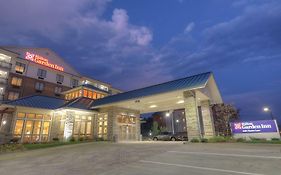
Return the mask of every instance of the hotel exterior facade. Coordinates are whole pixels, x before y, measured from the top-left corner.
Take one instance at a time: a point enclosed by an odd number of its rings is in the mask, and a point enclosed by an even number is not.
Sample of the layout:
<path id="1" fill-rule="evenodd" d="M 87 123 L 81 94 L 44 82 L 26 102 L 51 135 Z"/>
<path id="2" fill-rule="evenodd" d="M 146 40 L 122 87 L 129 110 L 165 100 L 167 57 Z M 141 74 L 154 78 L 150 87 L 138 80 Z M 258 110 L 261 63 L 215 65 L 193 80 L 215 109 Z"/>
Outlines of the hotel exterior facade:
<path id="1" fill-rule="evenodd" d="M 210 107 L 211 104 L 222 103 L 222 99 L 213 75 L 211 72 L 204 73 L 168 82 L 126 92 L 122 92 L 109 84 L 81 75 L 54 52 L 49 49 L 43 48 L 0 47 L 0 91 L 2 104 L 0 106 L 0 143 L 6 143 L 16 139 L 19 142 L 47 142 L 58 139 L 62 141 L 66 141 L 72 138 L 79 139 L 96 139 L 123 141 L 136 141 L 141 139 L 140 130 L 140 114 L 152 112 L 180 110 L 184 117 L 182 127 L 185 128 L 189 139 L 196 137 L 210 137 L 214 136 L 214 124 Z"/>

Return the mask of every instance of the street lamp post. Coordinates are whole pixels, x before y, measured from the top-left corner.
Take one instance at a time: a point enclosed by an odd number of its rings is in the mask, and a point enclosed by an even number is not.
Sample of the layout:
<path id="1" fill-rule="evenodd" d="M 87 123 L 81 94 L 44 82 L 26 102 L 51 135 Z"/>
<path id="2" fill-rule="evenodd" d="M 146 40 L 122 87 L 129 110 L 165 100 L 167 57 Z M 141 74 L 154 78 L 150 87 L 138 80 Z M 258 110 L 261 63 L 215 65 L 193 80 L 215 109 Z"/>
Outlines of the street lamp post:
<path id="1" fill-rule="evenodd" d="M 274 120 L 274 118 L 272 110 L 268 107 L 264 107 L 263 110 L 265 112 L 269 112 L 272 120 Z"/>

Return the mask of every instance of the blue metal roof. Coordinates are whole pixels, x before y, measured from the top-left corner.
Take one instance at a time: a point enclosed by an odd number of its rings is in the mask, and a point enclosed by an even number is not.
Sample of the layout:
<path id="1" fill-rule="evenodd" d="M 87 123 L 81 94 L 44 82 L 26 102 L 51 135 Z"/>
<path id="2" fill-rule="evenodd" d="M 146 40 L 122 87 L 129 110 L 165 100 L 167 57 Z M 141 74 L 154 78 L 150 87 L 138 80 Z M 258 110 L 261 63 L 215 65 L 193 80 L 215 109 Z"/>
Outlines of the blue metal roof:
<path id="1" fill-rule="evenodd" d="M 31 107 L 35 108 L 52 109 L 56 109 L 63 105 L 66 101 L 63 99 L 58 98 L 54 97 L 45 96 L 41 95 L 32 95 L 34 96 L 30 96 L 26 97 L 11 101 L 5 103 L 9 105 L 20 106 Z"/>
<path id="2" fill-rule="evenodd" d="M 212 73 L 211 72 L 208 72 L 204 73 L 188 77 L 175 80 L 143 88 L 130 91 L 110 96 L 100 99 L 97 100 L 92 103 L 92 107 L 108 104 L 127 100 L 139 98 L 147 96 L 154 95 L 177 90 L 188 89 L 198 88 L 204 86 Z"/>

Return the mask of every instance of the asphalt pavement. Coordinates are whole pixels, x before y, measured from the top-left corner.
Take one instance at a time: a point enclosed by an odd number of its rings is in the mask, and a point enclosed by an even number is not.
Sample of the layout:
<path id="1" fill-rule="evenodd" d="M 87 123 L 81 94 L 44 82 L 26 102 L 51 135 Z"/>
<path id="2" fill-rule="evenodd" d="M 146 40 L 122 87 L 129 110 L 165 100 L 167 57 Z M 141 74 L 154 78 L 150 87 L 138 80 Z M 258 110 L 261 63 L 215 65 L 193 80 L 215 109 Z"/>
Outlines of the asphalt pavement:
<path id="1" fill-rule="evenodd" d="M 0 154 L 0 175 L 78 175 L 148 175 L 216 175 L 281 175 L 281 145 L 257 144 L 229 143 L 219 143 L 215 144 L 207 143 L 192 143 L 184 144 L 181 142 L 138 142 L 116 143 L 94 142 L 90 143 L 63 146 L 59 147 L 5 154 Z"/>

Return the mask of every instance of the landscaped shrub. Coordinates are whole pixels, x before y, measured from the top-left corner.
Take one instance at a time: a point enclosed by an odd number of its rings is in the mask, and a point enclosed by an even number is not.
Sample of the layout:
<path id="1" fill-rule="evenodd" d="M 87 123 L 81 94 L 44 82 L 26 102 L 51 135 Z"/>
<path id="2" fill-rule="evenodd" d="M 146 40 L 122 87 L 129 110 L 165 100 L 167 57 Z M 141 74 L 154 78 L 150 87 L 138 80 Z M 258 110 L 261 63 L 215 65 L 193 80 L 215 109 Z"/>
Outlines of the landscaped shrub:
<path id="1" fill-rule="evenodd" d="M 79 140 L 80 141 L 84 141 L 84 137 L 80 137 Z"/>
<path id="2" fill-rule="evenodd" d="M 207 143 L 208 141 L 208 139 L 206 138 L 202 138 L 200 141 L 203 143 Z"/>
<path id="3" fill-rule="evenodd" d="M 21 138 L 12 138 L 10 141 L 10 143 L 18 143 L 20 139 Z"/>
<path id="4" fill-rule="evenodd" d="M 238 142 L 246 142 L 246 139 L 242 138 L 239 138 L 235 140 Z"/>
<path id="5" fill-rule="evenodd" d="M 281 141 L 280 138 L 272 138 L 271 141 Z"/>
<path id="6" fill-rule="evenodd" d="M 193 138 L 189 141 L 193 143 L 198 143 L 199 141 L 199 139 L 197 138 Z"/>
<path id="7" fill-rule="evenodd" d="M 227 140 L 225 137 L 221 136 L 216 136 L 211 138 L 210 137 L 209 142 L 213 143 L 222 142 L 226 142 Z"/>
<path id="8" fill-rule="evenodd" d="M 70 142 L 75 142 L 77 140 L 73 137 L 71 137 Z"/>
<path id="9" fill-rule="evenodd" d="M 52 140 L 56 142 L 60 141 L 59 140 L 59 138 L 53 138 Z"/>
<path id="10" fill-rule="evenodd" d="M 264 138 L 256 138 L 252 137 L 250 138 L 251 142 L 256 143 L 265 143 L 268 141 Z"/>
<path id="11" fill-rule="evenodd" d="M 21 151 L 25 149 L 23 145 L 21 144 L 3 144 L 5 145 L 0 145 L 0 153 L 9 152 L 17 151 Z"/>

